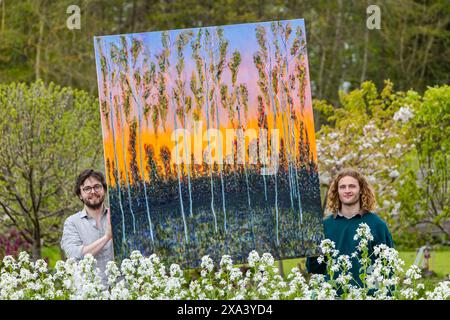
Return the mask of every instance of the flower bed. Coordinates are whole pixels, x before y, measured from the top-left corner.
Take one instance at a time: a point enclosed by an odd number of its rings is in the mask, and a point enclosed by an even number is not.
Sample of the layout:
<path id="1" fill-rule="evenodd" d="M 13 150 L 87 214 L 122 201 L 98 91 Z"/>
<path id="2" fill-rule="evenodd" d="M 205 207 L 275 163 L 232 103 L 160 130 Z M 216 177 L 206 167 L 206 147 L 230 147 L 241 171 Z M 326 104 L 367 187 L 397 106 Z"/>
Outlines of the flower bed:
<path id="1" fill-rule="evenodd" d="M 238 267 L 234 266 L 230 256 L 224 255 L 217 267 L 209 256 L 202 257 L 200 276 L 188 282 L 185 273 L 174 263 L 167 269 L 157 256 L 145 257 L 135 250 L 128 259 L 124 259 L 119 267 L 113 260 L 107 265 L 108 288 L 102 285 L 95 259 L 90 254 L 78 262 L 72 259 L 57 262 L 54 270 L 49 270 L 44 260 L 31 261 L 27 252 L 21 252 L 17 260 L 10 256 L 4 257 L 0 270 L 0 299 L 307 299 L 443 299 L 450 300 L 450 281 L 442 281 L 431 290 L 426 291 L 424 284 L 420 282 L 422 272 L 415 264 L 405 271 L 403 267 L 404 263 L 399 257 L 397 251 L 384 245 L 379 245 L 374 248 L 373 257 L 369 254 L 368 245 L 373 238 L 367 225 L 361 224 L 354 239 L 359 241 L 359 245 L 351 257 L 339 254 L 332 241 L 325 239 L 321 244 L 322 254 L 318 260 L 326 264 L 328 276 L 313 274 L 307 281 L 298 268 L 293 268 L 286 279 L 282 278 L 271 254 L 265 253 L 260 256 L 256 251 L 249 252 L 248 261 L 248 270 L 244 272 Z M 360 278 L 362 286 L 352 284 L 351 265 L 351 258 L 357 258 L 361 263 Z"/>

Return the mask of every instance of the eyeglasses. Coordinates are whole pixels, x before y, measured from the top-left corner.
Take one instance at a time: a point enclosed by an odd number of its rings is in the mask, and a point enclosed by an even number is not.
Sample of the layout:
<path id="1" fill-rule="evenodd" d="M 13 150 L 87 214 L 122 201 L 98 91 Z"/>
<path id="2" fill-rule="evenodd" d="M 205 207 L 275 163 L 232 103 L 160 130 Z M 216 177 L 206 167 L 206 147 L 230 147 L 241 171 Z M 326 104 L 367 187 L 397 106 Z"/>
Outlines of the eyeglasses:
<path id="1" fill-rule="evenodd" d="M 93 186 L 87 186 L 83 188 L 82 187 L 83 192 L 87 193 L 91 193 L 93 189 L 96 192 L 102 191 L 103 187 L 101 184 L 97 184 Z"/>

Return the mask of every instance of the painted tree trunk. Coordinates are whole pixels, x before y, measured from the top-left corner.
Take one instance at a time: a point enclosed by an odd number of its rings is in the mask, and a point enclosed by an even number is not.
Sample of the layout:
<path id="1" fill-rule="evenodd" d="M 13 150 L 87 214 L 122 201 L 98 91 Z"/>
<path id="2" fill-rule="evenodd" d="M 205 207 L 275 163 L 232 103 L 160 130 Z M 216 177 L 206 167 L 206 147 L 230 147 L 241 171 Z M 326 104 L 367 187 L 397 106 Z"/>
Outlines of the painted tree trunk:
<path id="1" fill-rule="evenodd" d="M 184 151 L 185 158 L 186 168 L 188 176 L 188 186 L 189 198 L 190 204 L 189 202 L 190 208 L 189 206 L 190 212 L 190 217 L 193 217 L 192 197 L 191 179 L 190 166 L 188 163 L 188 156 L 189 158 L 186 140 L 186 138 L 184 135 L 183 139 L 184 143 L 184 147 L 185 153 Z M 183 101 L 183 111 L 184 123 L 186 124 L 187 119 L 186 118 L 186 109 Z M 185 129 L 187 128 L 182 128 Z"/>
<path id="2" fill-rule="evenodd" d="M 219 150 L 219 160 L 220 158 L 219 169 L 221 182 L 222 198 L 222 206 L 224 214 L 224 229 L 226 233 L 227 231 L 227 221 L 226 206 L 226 202 L 224 188 L 224 182 L 222 170 L 222 163 L 223 159 L 222 152 L 222 140 L 221 142 L 220 140 L 218 152 Z M 218 130 L 220 130 L 219 110 L 219 106 L 217 97 L 217 93 L 216 90 L 214 94 L 216 105 L 216 125 Z M 218 89 L 218 84 L 217 87 Z"/>
<path id="3" fill-rule="evenodd" d="M 182 197 L 181 178 L 180 166 L 177 162 L 177 167 L 178 187 L 180 202 L 180 208 L 182 216 L 184 228 L 184 230 L 186 245 L 189 243 L 187 226 L 186 221 L 186 219 L 184 211 L 184 206 Z M 174 112 L 173 117 L 174 125 L 174 129 L 176 133 L 177 127 L 176 116 L 176 112 Z M 178 143 L 175 144 L 176 148 L 176 154 L 178 157 Z M 171 99 L 174 109 L 172 110 L 175 110 L 175 105 L 173 101 L 173 96 Z"/>
<path id="4" fill-rule="evenodd" d="M 304 223 L 303 222 L 303 210 L 301 200 L 301 193 L 299 188 L 298 177 L 298 173 L 297 166 L 295 161 L 296 157 L 295 153 L 297 142 L 296 144 L 295 133 L 293 127 L 291 110 L 292 109 L 288 108 L 288 129 L 291 139 L 291 147 L 294 152 L 294 161 L 290 161 L 294 167 L 295 181 L 293 181 L 297 199 L 298 200 L 299 214 L 300 224 Z M 287 48 L 285 43 L 285 58 L 286 72 L 283 74 L 288 74 L 289 70 L 289 60 L 287 57 Z M 284 79 L 286 84 L 288 79 Z M 299 85 L 302 87 L 302 84 Z M 299 138 L 302 139 L 302 137 Z"/>
<path id="5" fill-rule="evenodd" d="M 210 135 L 209 130 L 210 126 L 209 111 L 210 111 L 209 98 L 208 94 L 209 92 L 209 79 L 207 75 L 208 71 L 206 67 L 206 61 L 203 56 L 206 87 L 206 100 L 205 98 L 206 104 L 207 132 L 208 150 L 210 162 L 210 170 L 211 174 L 210 174 L 211 196 L 211 210 L 213 215 L 214 221 L 215 230 L 217 233 L 218 229 L 217 222 L 217 218 L 214 206 L 214 193 L 213 170 L 213 166 L 211 152 L 210 139 Z"/>
<path id="6" fill-rule="evenodd" d="M 276 224 L 276 240 L 278 246 L 280 244 L 279 239 L 279 221 L 278 200 L 278 183 L 277 179 L 278 171 L 278 161 L 276 161 L 275 168 L 274 178 L 275 186 L 275 202 Z M 272 79 L 272 68 L 271 59 L 269 58 L 269 73 L 268 71 L 269 93 L 270 97 L 273 111 L 274 115 L 273 124 L 274 122 L 274 127 L 275 129 L 277 125 L 276 120 L 277 119 L 276 114 L 277 111 L 275 106 L 274 95 L 272 88 L 271 77 Z M 270 51 L 269 53 L 269 57 L 270 57 Z"/>
<path id="7" fill-rule="evenodd" d="M 135 218 L 134 212 L 132 208 L 131 197 L 131 187 L 130 185 L 128 172 L 127 165 L 127 153 L 125 147 L 124 134 L 122 134 L 122 149 L 124 160 L 124 169 L 126 182 L 127 186 L 128 200 L 129 209 L 132 216 L 133 226 L 133 232 L 135 235 L 136 231 Z M 125 129 L 123 121 L 123 116 L 121 113 L 121 125 L 123 132 Z"/>

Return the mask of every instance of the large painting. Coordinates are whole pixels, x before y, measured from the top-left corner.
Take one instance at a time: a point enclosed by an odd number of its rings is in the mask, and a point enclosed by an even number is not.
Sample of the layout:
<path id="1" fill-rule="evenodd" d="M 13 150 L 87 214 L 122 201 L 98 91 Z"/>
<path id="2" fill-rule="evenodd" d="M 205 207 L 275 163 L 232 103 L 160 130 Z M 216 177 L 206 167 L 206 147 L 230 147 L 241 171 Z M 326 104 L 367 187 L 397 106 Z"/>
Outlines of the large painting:
<path id="1" fill-rule="evenodd" d="M 95 47 L 106 172 L 113 229 L 115 255 L 120 261 L 136 249 L 145 255 L 156 253 L 167 263 L 177 263 L 186 268 L 197 268 L 205 254 L 218 261 L 223 254 L 230 255 L 236 263 L 244 263 L 250 251 L 269 252 L 277 259 L 282 259 L 316 255 L 323 236 L 322 217 L 304 20 L 295 20 L 95 37 Z"/>

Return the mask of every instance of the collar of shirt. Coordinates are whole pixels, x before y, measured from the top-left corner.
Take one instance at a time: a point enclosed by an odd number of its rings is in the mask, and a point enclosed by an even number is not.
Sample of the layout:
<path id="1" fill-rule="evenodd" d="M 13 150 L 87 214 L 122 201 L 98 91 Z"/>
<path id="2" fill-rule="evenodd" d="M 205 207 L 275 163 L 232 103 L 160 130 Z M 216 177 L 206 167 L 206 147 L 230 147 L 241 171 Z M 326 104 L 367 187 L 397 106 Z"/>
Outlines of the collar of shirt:
<path id="1" fill-rule="evenodd" d="M 344 218 L 351 219 L 357 216 L 362 217 L 363 213 L 363 210 L 362 210 L 359 212 L 354 214 L 353 216 L 349 217 L 344 216 L 340 211 L 337 211 L 337 214 L 334 215 L 334 218 L 340 217 Z"/>
<path id="2" fill-rule="evenodd" d="M 85 206 L 79 213 L 80 218 L 86 218 L 88 219 L 93 217 L 90 217 L 87 213 Z M 104 216 L 107 212 L 107 208 L 105 206 L 104 208 L 103 214 Z"/>

